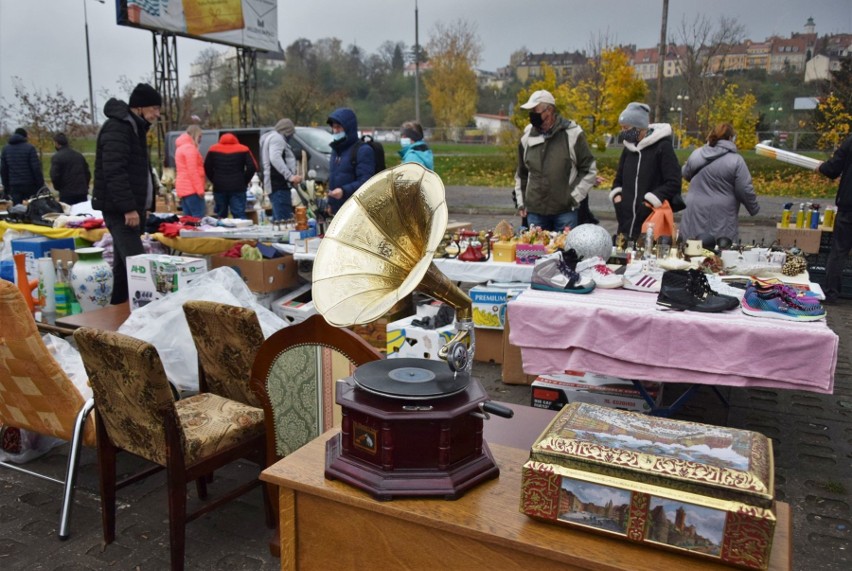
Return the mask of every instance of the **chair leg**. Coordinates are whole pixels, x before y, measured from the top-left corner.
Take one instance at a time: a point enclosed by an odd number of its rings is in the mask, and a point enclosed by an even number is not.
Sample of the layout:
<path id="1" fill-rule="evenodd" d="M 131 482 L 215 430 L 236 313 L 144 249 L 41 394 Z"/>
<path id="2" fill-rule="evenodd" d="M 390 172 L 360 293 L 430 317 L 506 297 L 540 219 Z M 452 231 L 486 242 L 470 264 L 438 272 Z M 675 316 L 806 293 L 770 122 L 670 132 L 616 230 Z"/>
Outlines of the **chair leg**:
<path id="1" fill-rule="evenodd" d="M 197 494 L 199 499 L 203 500 L 207 499 L 208 494 L 207 487 L 207 476 L 202 476 L 195 480 Z"/>
<path id="2" fill-rule="evenodd" d="M 115 540 L 116 490 L 116 460 L 117 450 L 110 440 L 102 420 L 96 414 L 97 437 L 98 441 L 97 445 L 100 485 L 102 520 L 104 541 L 107 545 Z"/>
<path id="3" fill-rule="evenodd" d="M 70 515 L 73 499 L 77 474 L 84 427 L 89 414 L 94 407 L 94 400 L 91 398 L 86 401 L 76 417 L 69 456 L 67 462 L 66 473 L 58 536 L 62 540 L 67 540 L 70 534 L 69 527 Z"/>
<path id="4" fill-rule="evenodd" d="M 182 470 L 172 470 L 170 463 L 167 469 L 169 513 L 171 564 L 171 571 L 183 571 L 184 567 L 185 549 L 186 504 L 186 482 L 185 475 Z"/>

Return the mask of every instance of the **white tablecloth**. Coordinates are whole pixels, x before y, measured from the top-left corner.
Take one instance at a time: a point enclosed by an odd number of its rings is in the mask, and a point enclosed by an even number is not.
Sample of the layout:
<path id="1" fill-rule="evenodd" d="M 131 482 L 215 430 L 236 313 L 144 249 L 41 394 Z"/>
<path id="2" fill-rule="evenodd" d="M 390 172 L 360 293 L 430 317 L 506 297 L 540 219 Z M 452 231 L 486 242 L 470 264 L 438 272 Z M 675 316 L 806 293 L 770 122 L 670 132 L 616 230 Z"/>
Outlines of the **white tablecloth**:
<path id="1" fill-rule="evenodd" d="M 533 265 L 524 265 L 512 263 L 488 261 L 482 262 L 465 262 L 454 259 L 436 258 L 433 261 L 436 267 L 453 282 L 484 283 L 489 281 L 502 282 L 521 282 L 530 283 L 532 274 Z"/>

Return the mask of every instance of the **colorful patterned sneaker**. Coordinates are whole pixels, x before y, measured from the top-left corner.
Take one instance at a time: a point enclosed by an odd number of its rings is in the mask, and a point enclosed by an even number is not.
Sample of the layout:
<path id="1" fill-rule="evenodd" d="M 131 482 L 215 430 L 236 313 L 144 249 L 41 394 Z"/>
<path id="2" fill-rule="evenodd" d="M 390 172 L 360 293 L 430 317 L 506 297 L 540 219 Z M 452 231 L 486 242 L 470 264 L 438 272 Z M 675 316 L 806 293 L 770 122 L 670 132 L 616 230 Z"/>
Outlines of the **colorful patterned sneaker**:
<path id="1" fill-rule="evenodd" d="M 576 271 L 582 276 L 587 277 L 593 280 L 598 288 L 610 289 L 622 287 L 622 278 L 614 272 L 608 268 L 605 262 L 601 257 L 596 256 L 590 258 L 581 260 L 576 266 Z"/>
<path id="2" fill-rule="evenodd" d="M 780 289 L 786 295 L 798 299 L 801 303 L 813 305 L 818 305 L 821 303 L 816 293 L 809 290 L 801 290 L 777 280 L 765 280 L 758 278 L 752 278 L 753 284 L 756 287 L 763 293 L 767 293 L 772 289 Z"/>
<path id="3" fill-rule="evenodd" d="M 622 279 L 622 288 L 630 290 L 639 291 L 656 294 L 660 292 L 663 274 L 663 270 L 655 269 L 650 269 L 647 264 L 639 261 L 629 263 L 626 267 Z"/>
<path id="4" fill-rule="evenodd" d="M 742 311 L 748 315 L 760 317 L 793 321 L 817 321 L 825 318 L 825 310 L 820 303 L 805 303 L 799 296 L 790 294 L 786 288 L 777 287 L 761 288 L 752 283 L 747 288 L 741 304 Z"/>
<path id="5" fill-rule="evenodd" d="M 595 282 L 589 278 L 581 276 L 575 269 L 579 260 L 575 250 L 571 249 L 567 251 L 561 251 L 536 261 L 531 278 L 532 289 L 573 293 L 590 293 L 595 287 Z"/>

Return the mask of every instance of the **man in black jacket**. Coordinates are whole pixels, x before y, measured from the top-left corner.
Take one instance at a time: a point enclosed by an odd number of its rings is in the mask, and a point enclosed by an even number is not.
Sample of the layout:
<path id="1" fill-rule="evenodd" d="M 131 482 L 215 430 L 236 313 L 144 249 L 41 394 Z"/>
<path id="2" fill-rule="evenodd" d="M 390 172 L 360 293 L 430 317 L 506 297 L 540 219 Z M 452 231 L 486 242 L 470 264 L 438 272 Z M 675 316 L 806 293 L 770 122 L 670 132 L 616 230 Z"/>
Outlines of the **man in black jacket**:
<path id="1" fill-rule="evenodd" d="M 0 154 L 0 178 L 5 192 L 11 196 L 14 204 L 19 204 L 24 200 L 31 198 L 44 184 L 44 180 L 41 163 L 36 149 L 27 139 L 28 133 L 22 128 L 17 128 Z"/>
<path id="2" fill-rule="evenodd" d="M 58 132 L 54 137 L 54 142 L 56 151 L 51 159 L 50 178 L 55 190 L 59 191 L 59 198 L 61 202 L 71 205 L 86 201 L 88 197 L 89 185 L 91 178 L 90 170 L 87 162 L 81 153 L 71 148 L 66 135 Z"/>
<path id="3" fill-rule="evenodd" d="M 128 285 L 125 261 L 127 257 L 144 253 L 141 237 L 147 212 L 152 209 L 154 202 L 154 186 L 147 142 L 147 133 L 152 123 L 159 118 L 162 99 L 159 93 L 149 84 L 139 83 L 130 95 L 128 103 L 112 98 L 104 105 L 104 113 L 107 118 L 98 135 L 97 141 L 92 206 L 102 212 L 105 223 L 112 237 L 114 253 L 113 258 L 114 286 L 111 303 L 118 304 L 128 301 Z"/>
<path id="4" fill-rule="evenodd" d="M 842 290 L 842 274 L 852 247 L 852 136 L 848 136 L 829 160 L 822 162 L 817 166 L 816 171 L 831 179 L 840 178 L 836 199 L 837 211 L 833 229 L 831 246 L 826 266 L 825 299 L 826 303 L 835 303 Z"/>

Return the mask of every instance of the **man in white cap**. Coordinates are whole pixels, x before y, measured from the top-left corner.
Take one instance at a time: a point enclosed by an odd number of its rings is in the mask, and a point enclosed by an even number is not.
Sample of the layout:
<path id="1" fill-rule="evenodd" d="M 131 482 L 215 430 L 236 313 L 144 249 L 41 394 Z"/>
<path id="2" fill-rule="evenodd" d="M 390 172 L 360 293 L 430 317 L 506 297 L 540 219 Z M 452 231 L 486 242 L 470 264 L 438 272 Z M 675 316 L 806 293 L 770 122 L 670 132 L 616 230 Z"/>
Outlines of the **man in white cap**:
<path id="1" fill-rule="evenodd" d="M 628 239 L 636 239 L 641 233 L 641 227 L 652 211 L 652 207 L 660 207 L 667 199 L 675 212 L 685 207 L 681 195 L 681 169 L 672 144 L 672 127 L 665 123 L 649 124 L 650 107 L 644 103 L 630 102 L 619 117 L 621 132 L 619 136 L 624 146 L 610 195 L 614 206 L 618 224 L 617 233 L 622 234 Z"/>
<path id="2" fill-rule="evenodd" d="M 514 196 L 520 217 L 526 216 L 529 225 L 552 231 L 562 231 L 566 226 L 572 228 L 578 226 L 578 212 L 581 203 L 595 183 L 597 170 L 595 160 L 582 129 L 573 121 L 560 117 L 553 94 L 545 90 L 534 91 L 522 108 L 530 111 L 529 116 L 530 123 L 525 129 L 518 147 L 518 165 L 515 175 Z"/>

